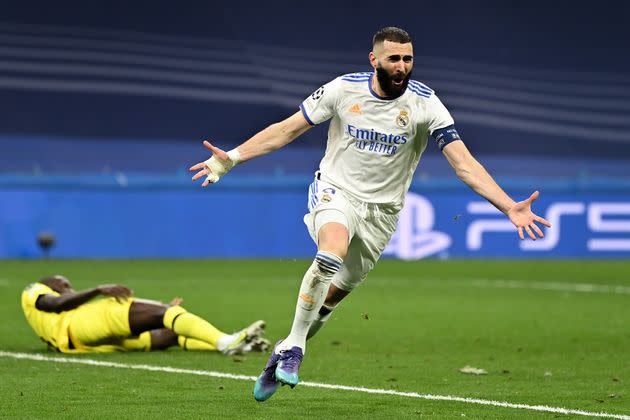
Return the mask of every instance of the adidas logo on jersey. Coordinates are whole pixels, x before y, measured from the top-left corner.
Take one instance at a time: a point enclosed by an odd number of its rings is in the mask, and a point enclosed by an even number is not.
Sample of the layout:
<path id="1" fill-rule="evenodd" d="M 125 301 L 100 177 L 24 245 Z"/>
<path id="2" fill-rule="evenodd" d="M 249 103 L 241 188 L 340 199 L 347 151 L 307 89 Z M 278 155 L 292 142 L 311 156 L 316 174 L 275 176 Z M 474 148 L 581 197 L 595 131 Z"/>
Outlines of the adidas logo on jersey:
<path id="1" fill-rule="evenodd" d="M 362 114 L 362 112 L 358 104 L 354 103 L 356 104 L 352 105 L 349 109 L 349 113 L 350 112 L 358 114 Z"/>

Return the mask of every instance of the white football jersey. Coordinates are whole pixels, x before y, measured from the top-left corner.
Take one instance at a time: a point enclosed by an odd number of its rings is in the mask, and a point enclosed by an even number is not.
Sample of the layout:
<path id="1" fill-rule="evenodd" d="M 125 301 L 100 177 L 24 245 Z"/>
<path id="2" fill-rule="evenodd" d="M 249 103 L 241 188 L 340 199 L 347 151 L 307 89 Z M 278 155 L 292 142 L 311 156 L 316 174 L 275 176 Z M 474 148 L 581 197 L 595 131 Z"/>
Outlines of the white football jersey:
<path id="1" fill-rule="evenodd" d="M 426 147 L 429 135 L 435 130 L 454 124 L 451 115 L 431 89 L 419 82 L 410 80 L 407 89 L 400 97 L 390 100 L 379 97 L 372 89 L 372 73 L 354 73 L 341 76 L 319 88 L 299 106 L 310 125 L 315 125 L 331 119 L 325 155 L 320 163 L 321 179 L 340 188 L 363 202 L 402 205 L 421 155 Z"/>

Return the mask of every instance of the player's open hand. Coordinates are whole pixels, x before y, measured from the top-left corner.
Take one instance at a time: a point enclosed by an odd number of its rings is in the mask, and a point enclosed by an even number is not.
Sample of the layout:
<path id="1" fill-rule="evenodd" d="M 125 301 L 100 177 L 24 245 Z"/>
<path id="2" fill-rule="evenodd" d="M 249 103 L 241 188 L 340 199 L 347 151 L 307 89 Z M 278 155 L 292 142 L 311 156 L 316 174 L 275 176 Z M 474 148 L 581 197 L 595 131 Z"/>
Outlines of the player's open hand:
<path id="1" fill-rule="evenodd" d="M 550 228 L 551 224 L 545 219 L 533 213 L 531 209 L 531 205 L 539 197 L 539 192 L 535 191 L 528 199 L 518 202 L 508 210 L 507 215 L 512 222 L 517 228 L 520 239 L 524 241 L 524 229 L 532 240 L 536 240 L 537 238 L 534 232 L 541 238 L 545 237 L 542 231 L 534 222 L 538 222 Z"/>
<path id="2" fill-rule="evenodd" d="M 198 171 L 192 178 L 193 182 L 205 175 L 207 179 L 202 183 L 202 187 L 206 187 L 209 183 L 215 183 L 238 162 L 233 162 L 227 152 L 213 145 L 205 139 L 202 144 L 213 154 L 208 160 L 196 164 L 189 168 L 189 171 L 193 172 Z"/>
<path id="3" fill-rule="evenodd" d="M 102 295 L 114 297 L 118 302 L 122 302 L 122 301 L 127 299 L 133 295 L 133 291 L 124 285 L 108 284 L 106 285 L 102 285 L 98 286 L 98 290 Z"/>

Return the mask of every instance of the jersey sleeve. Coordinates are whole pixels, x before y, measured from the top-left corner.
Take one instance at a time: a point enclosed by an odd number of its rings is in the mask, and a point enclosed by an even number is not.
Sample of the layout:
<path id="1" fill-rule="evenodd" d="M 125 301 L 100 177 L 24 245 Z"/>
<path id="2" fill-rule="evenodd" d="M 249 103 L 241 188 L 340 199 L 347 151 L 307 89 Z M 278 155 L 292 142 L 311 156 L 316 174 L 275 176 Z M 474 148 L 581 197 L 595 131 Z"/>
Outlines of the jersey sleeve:
<path id="1" fill-rule="evenodd" d="M 29 308 L 35 308 L 36 303 L 39 296 L 47 294 L 58 295 L 59 294 L 47 286 L 41 283 L 33 283 L 25 288 L 22 294 L 22 305 L 24 309 Z"/>
<path id="2" fill-rule="evenodd" d="M 341 79 L 338 78 L 322 86 L 318 89 L 301 103 L 300 108 L 308 123 L 313 126 L 324 122 L 333 117 L 336 110 L 341 88 Z"/>
<path id="3" fill-rule="evenodd" d="M 427 114 L 429 134 L 433 135 L 435 130 L 454 125 L 454 121 L 450 113 L 437 96 L 434 93 L 428 100 Z"/>

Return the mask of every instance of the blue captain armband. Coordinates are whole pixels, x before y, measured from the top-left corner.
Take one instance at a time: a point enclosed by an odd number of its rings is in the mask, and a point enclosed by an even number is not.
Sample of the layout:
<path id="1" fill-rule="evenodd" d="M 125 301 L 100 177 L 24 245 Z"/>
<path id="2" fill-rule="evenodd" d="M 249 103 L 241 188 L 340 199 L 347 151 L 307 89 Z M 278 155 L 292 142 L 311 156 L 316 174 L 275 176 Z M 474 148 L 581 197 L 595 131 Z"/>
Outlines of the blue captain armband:
<path id="1" fill-rule="evenodd" d="M 452 142 L 458 140 L 462 140 L 454 125 L 451 125 L 446 127 L 434 130 L 431 136 L 436 140 L 438 147 L 442 150 L 448 144 Z"/>

